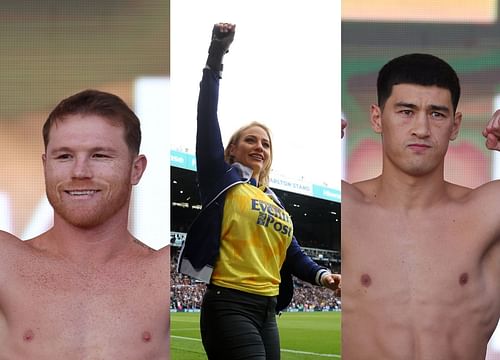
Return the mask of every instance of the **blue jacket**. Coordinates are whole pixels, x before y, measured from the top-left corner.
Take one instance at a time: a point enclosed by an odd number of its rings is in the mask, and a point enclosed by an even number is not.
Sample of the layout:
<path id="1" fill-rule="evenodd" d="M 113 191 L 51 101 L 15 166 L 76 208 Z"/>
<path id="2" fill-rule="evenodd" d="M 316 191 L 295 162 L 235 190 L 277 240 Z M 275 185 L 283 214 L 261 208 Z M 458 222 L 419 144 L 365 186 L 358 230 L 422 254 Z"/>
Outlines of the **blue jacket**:
<path id="1" fill-rule="evenodd" d="M 224 161 L 224 150 L 217 115 L 217 109 L 219 89 L 219 74 L 207 68 L 203 72 L 198 103 L 196 150 L 198 184 L 201 198 L 202 210 L 191 225 L 181 252 L 178 265 L 178 271 L 205 282 L 209 283 L 214 266 L 218 258 L 224 205 L 227 190 L 231 187 L 251 180 L 252 170 L 238 163 L 230 165 Z M 292 274 L 305 281 L 319 285 L 322 274 L 330 271 L 317 264 L 302 251 L 294 236 L 287 250 L 285 261 L 280 271 L 281 279 L 276 310 L 280 311 L 287 307 L 293 295 L 293 287 Z M 266 192 L 273 197 L 278 205 L 282 206 L 279 200 L 269 188 Z"/>

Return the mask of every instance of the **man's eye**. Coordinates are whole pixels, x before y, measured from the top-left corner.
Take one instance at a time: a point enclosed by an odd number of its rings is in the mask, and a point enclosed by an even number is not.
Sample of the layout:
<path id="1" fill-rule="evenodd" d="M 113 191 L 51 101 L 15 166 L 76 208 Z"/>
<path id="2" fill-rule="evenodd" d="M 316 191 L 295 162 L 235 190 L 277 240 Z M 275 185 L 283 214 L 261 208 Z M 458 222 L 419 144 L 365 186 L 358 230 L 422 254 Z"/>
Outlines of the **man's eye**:
<path id="1" fill-rule="evenodd" d="M 402 110 L 399 112 L 403 115 L 407 116 L 411 116 L 413 113 L 413 111 L 411 110 Z"/>
<path id="2" fill-rule="evenodd" d="M 95 158 L 109 158 L 109 156 L 105 154 L 97 153 L 92 156 Z"/>
<path id="3" fill-rule="evenodd" d="M 443 118 L 444 116 L 444 114 L 437 112 L 432 112 L 431 115 L 432 117 L 437 118 Z"/>
<path id="4" fill-rule="evenodd" d="M 59 154 L 61 155 L 57 155 L 55 158 L 55 159 L 62 160 L 70 159 L 71 157 L 71 155 L 69 154 Z"/>

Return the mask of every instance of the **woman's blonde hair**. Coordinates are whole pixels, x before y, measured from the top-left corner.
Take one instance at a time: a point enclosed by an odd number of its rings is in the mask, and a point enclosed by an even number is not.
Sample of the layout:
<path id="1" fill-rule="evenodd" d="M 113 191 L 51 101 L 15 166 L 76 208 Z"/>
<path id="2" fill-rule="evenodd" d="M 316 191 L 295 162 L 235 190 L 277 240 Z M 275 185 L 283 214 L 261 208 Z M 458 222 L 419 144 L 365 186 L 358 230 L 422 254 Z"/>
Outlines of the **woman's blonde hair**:
<path id="1" fill-rule="evenodd" d="M 273 151 L 270 129 L 264 124 L 254 121 L 240 128 L 230 137 L 228 144 L 225 149 L 224 154 L 225 161 L 231 164 L 235 162 L 234 156 L 230 156 L 231 145 L 237 145 L 241 137 L 241 133 L 252 127 L 256 126 L 262 128 L 266 133 L 269 139 L 269 145 L 270 155 L 266 163 L 262 169 L 259 175 L 259 186 L 263 185 L 267 187 L 269 183 L 269 176 L 271 165 L 272 165 Z"/>

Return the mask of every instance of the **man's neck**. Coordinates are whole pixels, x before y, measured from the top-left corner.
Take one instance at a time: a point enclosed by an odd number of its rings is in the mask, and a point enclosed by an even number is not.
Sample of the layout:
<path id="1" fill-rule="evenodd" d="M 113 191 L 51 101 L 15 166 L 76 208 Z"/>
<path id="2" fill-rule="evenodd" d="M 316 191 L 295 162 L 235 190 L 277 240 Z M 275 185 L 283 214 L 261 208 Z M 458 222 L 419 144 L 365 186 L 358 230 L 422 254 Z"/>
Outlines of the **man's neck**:
<path id="1" fill-rule="evenodd" d="M 126 254 L 133 246 L 133 238 L 127 229 L 128 218 L 121 216 L 114 216 L 103 224 L 90 228 L 83 228 L 72 225 L 67 222 L 55 213 L 54 220 L 54 226 L 48 231 L 35 239 L 36 247 L 40 248 L 75 263 L 84 263 L 97 265 L 104 264 L 117 257 Z"/>
<path id="2" fill-rule="evenodd" d="M 382 171 L 382 175 L 377 178 L 377 185 L 376 190 L 378 201 L 387 207 L 404 209 L 408 211 L 412 210 L 427 209 L 439 203 L 447 196 L 446 187 L 446 183 L 443 175 L 444 171 L 442 167 L 437 169 L 431 173 L 420 176 L 414 176 L 393 168 L 389 169 L 387 167 Z"/>

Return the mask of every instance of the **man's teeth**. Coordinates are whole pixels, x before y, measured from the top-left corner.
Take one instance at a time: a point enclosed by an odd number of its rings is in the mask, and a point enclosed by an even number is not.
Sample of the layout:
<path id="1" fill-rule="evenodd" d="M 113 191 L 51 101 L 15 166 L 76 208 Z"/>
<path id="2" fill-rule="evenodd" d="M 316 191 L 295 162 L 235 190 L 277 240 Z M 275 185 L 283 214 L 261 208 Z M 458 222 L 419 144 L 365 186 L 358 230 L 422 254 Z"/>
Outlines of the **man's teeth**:
<path id="1" fill-rule="evenodd" d="M 78 196 L 91 195 L 96 193 L 98 191 L 96 190 L 78 190 L 76 191 L 68 191 L 69 194 L 73 196 Z"/>

